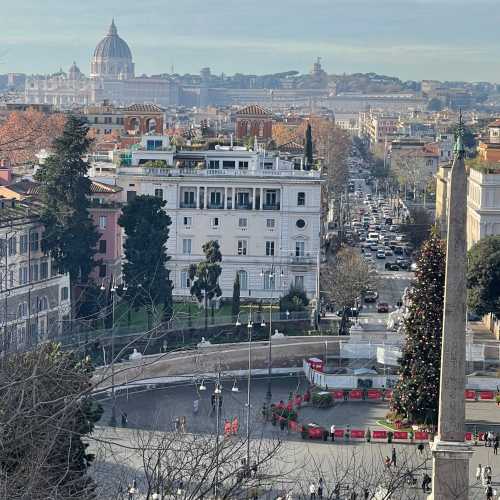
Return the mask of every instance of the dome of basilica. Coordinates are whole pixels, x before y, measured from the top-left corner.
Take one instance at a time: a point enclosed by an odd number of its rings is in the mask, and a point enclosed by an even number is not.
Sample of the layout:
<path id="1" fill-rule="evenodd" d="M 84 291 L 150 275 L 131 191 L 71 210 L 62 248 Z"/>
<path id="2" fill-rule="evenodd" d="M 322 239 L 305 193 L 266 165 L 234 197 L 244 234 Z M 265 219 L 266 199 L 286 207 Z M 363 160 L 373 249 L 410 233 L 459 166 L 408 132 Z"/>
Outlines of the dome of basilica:
<path id="1" fill-rule="evenodd" d="M 116 26 L 113 19 L 107 34 L 98 44 L 95 49 L 94 54 L 94 58 L 119 58 L 132 60 L 132 55 L 128 44 L 120 37 L 118 35 Z"/>

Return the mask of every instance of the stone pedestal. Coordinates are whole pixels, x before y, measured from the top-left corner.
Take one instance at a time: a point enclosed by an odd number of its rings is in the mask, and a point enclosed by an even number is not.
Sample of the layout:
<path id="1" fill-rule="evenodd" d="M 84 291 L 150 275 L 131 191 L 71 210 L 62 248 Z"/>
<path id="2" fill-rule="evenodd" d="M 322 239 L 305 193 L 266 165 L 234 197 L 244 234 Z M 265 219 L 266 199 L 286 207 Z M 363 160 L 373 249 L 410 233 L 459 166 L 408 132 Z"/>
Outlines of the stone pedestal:
<path id="1" fill-rule="evenodd" d="M 443 441 L 437 436 L 431 446 L 433 457 L 432 492 L 427 499 L 432 500 L 469 500 L 469 459 L 473 452 L 468 444 L 448 441 Z"/>

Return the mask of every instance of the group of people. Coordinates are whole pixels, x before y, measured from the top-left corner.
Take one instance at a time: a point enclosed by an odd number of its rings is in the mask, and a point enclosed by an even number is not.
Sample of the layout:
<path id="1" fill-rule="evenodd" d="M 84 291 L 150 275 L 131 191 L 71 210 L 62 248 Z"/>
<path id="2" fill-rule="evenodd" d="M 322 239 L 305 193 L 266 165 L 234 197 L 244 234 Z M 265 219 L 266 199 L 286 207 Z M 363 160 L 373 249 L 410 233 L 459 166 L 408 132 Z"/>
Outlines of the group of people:
<path id="1" fill-rule="evenodd" d="M 495 493 L 492 486 L 492 469 L 490 465 L 483 466 L 479 464 L 476 470 L 476 480 L 481 481 L 481 482 L 485 489 L 486 499 L 491 500 L 494 496 Z"/>
<path id="2" fill-rule="evenodd" d="M 234 417 L 233 420 L 225 419 L 224 428 L 224 436 L 227 437 L 238 434 L 239 426 L 239 421 L 237 417 Z"/>
<path id="3" fill-rule="evenodd" d="M 312 482 L 309 487 L 309 496 L 310 500 L 318 500 L 323 498 L 325 488 L 323 478 L 319 478 L 318 485 Z M 353 487 L 348 496 L 349 500 L 367 500 L 372 497 L 368 488 L 364 488 L 362 492 L 361 498 Z M 341 486 L 338 482 L 333 489 L 333 498 L 340 498 L 341 490 Z M 287 496 L 285 497 L 279 497 L 285 500 L 290 500 L 291 496 Z"/>
<path id="4" fill-rule="evenodd" d="M 385 466 L 388 468 L 390 468 L 392 466 L 396 467 L 397 465 L 397 455 L 395 447 L 393 445 L 391 453 L 391 457 L 387 456 L 385 457 L 384 462 Z"/>
<path id="5" fill-rule="evenodd" d="M 498 450 L 500 437 L 499 434 L 491 431 L 488 431 L 485 436 L 485 440 L 484 438 L 486 448 L 487 447 L 493 447 L 493 453 L 498 456 Z"/>
<path id="6" fill-rule="evenodd" d="M 174 428 L 176 432 L 180 432 L 183 433 L 187 432 L 187 420 L 185 416 L 180 416 L 182 417 L 176 417 L 174 420 Z"/>

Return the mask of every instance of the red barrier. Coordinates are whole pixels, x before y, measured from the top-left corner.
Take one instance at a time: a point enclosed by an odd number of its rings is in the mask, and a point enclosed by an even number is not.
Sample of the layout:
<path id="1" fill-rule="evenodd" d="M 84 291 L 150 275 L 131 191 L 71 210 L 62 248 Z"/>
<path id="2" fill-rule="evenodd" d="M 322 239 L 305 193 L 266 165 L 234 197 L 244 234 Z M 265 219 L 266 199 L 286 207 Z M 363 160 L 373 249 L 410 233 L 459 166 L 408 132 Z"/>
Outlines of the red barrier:
<path id="1" fill-rule="evenodd" d="M 494 398 L 494 392 L 492 391 L 480 391 L 479 396 L 480 400 L 493 400 Z"/>
<path id="2" fill-rule="evenodd" d="M 377 400 L 381 398 L 382 396 L 382 394 L 380 390 L 378 389 L 368 389 L 367 394 L 367 398 L 373 400 Z"/>
<path id="3" fill-rule="evenodd" d="M 332 395 L 334 398 L 335 399 L 342 399 L 344 398 L 344 394 L 343 390 L 334 390 L 333 392 L 332 390 Z"/>
<path id="4" fill-rule="evenodd" d="M 472 432 L 466 432 L 465 435 L 465 440 L 468 441 L 472 441 L 473 437 L 473 436 Z"/>
<path id="5" fill-rule="evenodd" d="M 351 430 L 351 434 L 350 434 L 352 439 L 357 439 L 364 438 L 365 436 L 365 431 L 363 430 Z"/>
<path id="6" fill-rule="evenodd" d="M 408 432 L 406 431 L 394 431 L 393 438 L 397 440 L 407 440 L 408 438 Z"/>
<path id="7" fill-rule="evenodd" d="M 479 442 L 480 441 L 484 441 L 485 439 L 485 434 L 487 433 L 481 432 L 478 435 Z"/>
<path id="8" fill-rule="evenodd" d="M 378 431 L 376 430 L 372 432 L 372 439 L 387 439 L 387 431 Z"/>
<path id="9" fill-rule="evenodd" d="M 423 431 L 416 431 L 414 434 L 414 440 L 419 441 L 428 441 L 429 437 L 428 433 Z"/>
<path id="10" fill-rule="evenodd" d="M 345 431 L 341 429 L 336 429 L 335 432 L 335 438 L 342 438 L 344 437 L 344 433 Z"/>
<path id="11" fill-rule="evenodd" d="M 349 394 L 349 399 L 357 400 L 362 399 L 363 393 L 361 390 L 355 389 L 353 390 L 351 390 Z"/>
<path id="12" fill-rule="evenodd" d="M 312 439 L 322 439 L 324 430 L 322 427 L 312 427 L 314 428 L 309 428 L 308 431 L 309 437 Z"/>
<path id="13" fill-rule="evenodd" d="M 469 389 L 465 390 L 465 398 L 468 400 L 475 400 L 476 398 L 476 391 L 474 390 Z"/>
<path id="14" fill-rule="evenodd" d="M 299 424 L 295 421 L 294 420 L 290 420 L 289 423 L 289 429 L 294 432 L 296 432 L 300 431 L 300 424 Z"/>
<path id="15" fill-rule="evenodd" d="M 385 392 L 384 398 L 387 400 L 391 400 L 392 398 L 393 393 L 392 389 L 386 389 Z"/>

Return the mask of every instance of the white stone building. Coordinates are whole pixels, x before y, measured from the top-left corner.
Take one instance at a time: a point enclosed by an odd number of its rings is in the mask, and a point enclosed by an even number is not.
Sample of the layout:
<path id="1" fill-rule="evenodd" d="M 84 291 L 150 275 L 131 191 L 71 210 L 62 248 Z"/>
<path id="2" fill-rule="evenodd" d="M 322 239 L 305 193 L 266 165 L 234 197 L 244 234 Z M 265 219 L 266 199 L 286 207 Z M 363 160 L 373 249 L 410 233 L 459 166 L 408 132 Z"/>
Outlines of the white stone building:
<path id="1" fill-rule="evenodd" d="M 69 275 L 59 273 L 52 261 L 42 250 L 43 227 L 38 216 L 38 205 L 17 199 L 1 199 L 0 204 L 0 327 L 1 335 L 0 351 L 23 350 L 50 339 L 58 339 L 69 323 L 71 312 Z M 10 195 L 20 198 L 13 189 L 1 187 L 2 196 Z"/>
<path id="2" fill-rule="evenodd" d="M 231 297 L 236 272 L 240 274 L 241 298 L 277 298 L 285 293 L 291 285 L 302 287 L 310 297 L 315 297 L 316 291 L 318 253 L 320 249 L 320 215 L 321 183 L 320 172 L 296 170 L 292 163 L 262 152 L 249 151 L 243 148 L 223 148 L 207 151 L 176 151 L 170 144 L 167 136 L 143 136 L 141 147 L 123 155 L 123 165 L 117 169 L 117 184 L 123 188 L 124 201 L 143 194 L 156 195 L 167 201 L 167 211 L 172 219 L 168 244 L 169 263 L 175 296 L 189 296 L 188 267 L 203 259 L 202 245 L 209 240 L 218 240 L 223 255 L 220 285 L 225 298 Z M 156 160 L 155 168 L 148 166 L 147 161 Z M 158 168 L 157 160 L 163 160 L 164 167 Z"/>
<path id="3" fill-rule="evenodd" d="M 467 209 L 467 245 L 469 249 L 482 238 L 487 236 L 500 234 L 500 170 L 496 169 L 492 169 L 485 166 L 485 168 L 471 167 L 469 175 L 468 186 Z"/>

